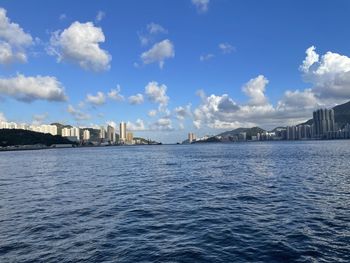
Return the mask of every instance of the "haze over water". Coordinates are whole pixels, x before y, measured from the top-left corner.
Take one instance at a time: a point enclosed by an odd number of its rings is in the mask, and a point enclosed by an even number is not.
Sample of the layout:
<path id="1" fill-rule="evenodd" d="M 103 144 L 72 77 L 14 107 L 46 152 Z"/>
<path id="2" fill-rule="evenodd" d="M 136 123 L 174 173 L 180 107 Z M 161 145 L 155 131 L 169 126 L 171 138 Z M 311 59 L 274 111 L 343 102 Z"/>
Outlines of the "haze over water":
<path id="1" fill-rule="evenodd" d="M 243 262 L 350 262 L 350 174 L 349 169 L 350 141 L 309 141 L 305 142 L 286 142 L 145 146 L 65 149 L 0 153 L 0 262 Z"/>

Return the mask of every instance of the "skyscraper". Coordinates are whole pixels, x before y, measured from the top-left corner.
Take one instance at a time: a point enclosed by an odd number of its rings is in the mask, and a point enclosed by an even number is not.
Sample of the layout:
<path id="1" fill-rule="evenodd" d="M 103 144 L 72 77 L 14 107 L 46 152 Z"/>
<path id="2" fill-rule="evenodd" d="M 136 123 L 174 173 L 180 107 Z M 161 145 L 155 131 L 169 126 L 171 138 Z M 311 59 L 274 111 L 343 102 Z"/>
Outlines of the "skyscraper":
<path id="1" fill-rule="evenodd" d="M 313 112 L 314 132 L 314 136 L 317 138 L 322 138 L 326 136 L 328 132 L 330 132 L 335 131 L 335 127 L 334 110 L 332 109 L 320 109 L 318 110 Z"/>
<path id="2" fill-rule="evenodd" d="M 126 131 L 127 127 L 126 129 L 126 124 L 125 122 L 121 122 L 120 125 L 120 140 L 124 142 L 125 142 L 127 138 L 126 135 L 127 137 Z"/>
<path id="3" fill-rule="evenodd" d="M 127 140 L 126 138 L 127 143 L 132 144 L 133 142 L 133 133 L 132 132 L 128 132 L 127 135 Z"/>
<path id="4" fill-rule="evenodd" d="M 107 138 L 110 143 L 114 143 L 116 142 L 116 138 L 115 131 L 114 127 L 113 127 L 109 125 L 108 124 L 107 131 Z"/>
<path id="5" fill-rule="evenodd" d="M 83 133 L 83 140 L 86 141 L 90 140 L 90 131 L 88 130 L 84 130 Z"/>
<path id="6" fill-rule="evenodd" d="M 193 133 L 189 133 L 188 136 L 189 143 L 191 143 L 196 140 L 196 135 Z"/>
<path id="7" fill-rule="evenodd" d="M 106 138 L 106 132 L 104 127 L 102 125 L 100 128 L 100 133 L 99 138 L 102 139 L 102 140 Z"/>

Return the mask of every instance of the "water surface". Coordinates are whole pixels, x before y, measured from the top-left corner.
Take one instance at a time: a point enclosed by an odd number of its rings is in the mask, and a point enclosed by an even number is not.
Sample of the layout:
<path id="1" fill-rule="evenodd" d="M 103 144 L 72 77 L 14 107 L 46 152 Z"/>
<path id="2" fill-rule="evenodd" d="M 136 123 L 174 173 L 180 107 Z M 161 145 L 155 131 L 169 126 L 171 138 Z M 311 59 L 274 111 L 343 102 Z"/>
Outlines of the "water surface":
<path id="1" fill-rule="evenodd" d="M 309 142 L 282 142 L 120 147 L 61 149 L 0 153 L 0 262 L 350 262 L 350 141 L 313 141 Z"/>

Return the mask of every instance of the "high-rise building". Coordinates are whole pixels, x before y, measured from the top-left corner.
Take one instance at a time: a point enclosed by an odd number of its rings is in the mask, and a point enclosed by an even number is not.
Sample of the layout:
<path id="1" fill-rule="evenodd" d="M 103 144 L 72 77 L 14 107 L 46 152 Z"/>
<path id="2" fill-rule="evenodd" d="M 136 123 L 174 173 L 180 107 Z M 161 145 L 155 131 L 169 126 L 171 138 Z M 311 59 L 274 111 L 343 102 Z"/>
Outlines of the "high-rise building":
<path id="1" fill-rule="evenodd" d="M 83 131 L 83 140 L 86 141 L 90 140 L 90 131 L 86 129 L 86 130 Z"/>
<path id="2" fill-rule="evenodd" d="M 127 143 L 132 144 L 133 142 L 133 133 L 131 132 L 127 132 L 127 138 L 126 139 Z"/>
<path id="3" fill-rule="evenodd" d="M 100 130 L 99 138 L 103 140 L 104 139 L 106 138 L 106 132 L 104 127 L 102 126 L 101 125 Z"/>
<path id="4" fill-rule="evenodd" d="M 335 131 L 335 127 L 334 110 L 332 109 L 320 109 L 313 112 L 314 132 L 314 137 L 318 138 L 322 138 L 326 136 L 327 136 L 328 132 L 332 132 Z"/>
<path id="5" fill-rule="evenodd" d="M 110 125 L 108 125 L 107 128 L 107 140 L 111 143 L 115 143 L 116 141 L 115 128 Z"/>
<path id="6" fill-rule="evenodd" d="M 127 138 L 126 135 L 127 137 L 127 129 L 126 124 L 125 122 L 121 122 L 120 125 L 120 131 L 119 136 L 120 134 L 120 140 L 125 142 Z"/>
<path id="7" fill-rule="evenodd" d="M 286 139 L 289 140 L 296 140 L 297 138 L 297 127 L 295 126 L 288 126 L 286 130 Z"/>
<path id="8" fill-rule="evenodd" d="M 191 143 L 196 140 L 196 135 L 193 133 L 189 133 L 188 136 L 189 143 Z"/>
<path id="9" fill-rule="evenodd" d="M 62 132 L 62 136 L 65 137 L 69 137 L 70 135 L 70 128 L 64 127 L 66 128 L 63 128 L 61 132 Z"/>
<path id="10" fill-rule="evenodd" d="M 70 136 L 72 137 L 76 137 L 76 138 L 79 142 L 80 138 L 80 129 L 76 127 L 72 127 L 70 130 Z"/>

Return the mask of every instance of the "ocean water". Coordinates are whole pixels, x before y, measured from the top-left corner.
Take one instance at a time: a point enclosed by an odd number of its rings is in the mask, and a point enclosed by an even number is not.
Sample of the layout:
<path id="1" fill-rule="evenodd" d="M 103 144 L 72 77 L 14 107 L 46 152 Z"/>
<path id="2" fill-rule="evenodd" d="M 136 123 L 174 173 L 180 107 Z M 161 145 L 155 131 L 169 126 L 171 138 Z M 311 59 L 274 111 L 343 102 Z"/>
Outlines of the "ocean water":
<path id="1" fill-rule="evenodd" d="M 312 141 L 308 142 L 281 142 L 121 147 L 61 149 L 14 152 L 0 152 L 0 262 L 210 262 L 350 262 L 350 141 Z"/>

